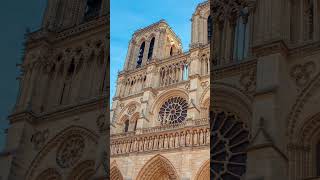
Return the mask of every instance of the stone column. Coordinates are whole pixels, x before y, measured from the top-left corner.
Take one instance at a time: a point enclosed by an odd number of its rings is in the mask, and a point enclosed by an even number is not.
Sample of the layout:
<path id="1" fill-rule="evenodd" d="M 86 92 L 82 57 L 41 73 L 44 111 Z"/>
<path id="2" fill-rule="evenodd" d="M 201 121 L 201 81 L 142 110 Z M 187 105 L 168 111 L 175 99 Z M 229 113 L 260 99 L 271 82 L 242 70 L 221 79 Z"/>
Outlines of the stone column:
<path id="1" fill-rule="evenodd" d="M 280 84 L 284 84 L 287 80 L 284 78 L 280 78 L 283 74 L 287 73 L 285 69 L 287 67 L 285 58 L 279 49 L 280 53 L 269 55 L 263 57 L 259 57 L 257 64 L 257 72 L 256 79 L 257 77 L 256 93 L 253 104 L 252 131 L 252 140 L 247 153 L 247 174 L 246 176 L 248 180 L 254 180 L 260 178 L 267 180 L 273 180 L 275 179 L 288 180 L 286 169 L 287 168 L 288 160 L 285 154 L 286 150 L 286 133 L 286 119 L 279 111 L 279 105 L 285 100 L 283 96 L 290 97 L 290 92 L 280 89 Z"/>

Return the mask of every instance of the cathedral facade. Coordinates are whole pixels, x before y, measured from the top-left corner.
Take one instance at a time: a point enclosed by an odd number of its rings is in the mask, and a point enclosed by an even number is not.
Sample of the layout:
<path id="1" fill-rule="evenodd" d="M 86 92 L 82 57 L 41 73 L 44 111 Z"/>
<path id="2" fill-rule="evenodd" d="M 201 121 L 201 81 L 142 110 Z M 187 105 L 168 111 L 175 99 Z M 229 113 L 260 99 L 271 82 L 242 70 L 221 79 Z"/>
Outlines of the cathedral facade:
<path id="1" fill-rule="evenodd" d="M 208 114 L 210 89 L 209 66 L 209 39 L 212 34 L 207 32 L 207 22 L 210 12 L 209 3 L 205 2 L 198 5 L 192 18 L 192 42 L 191 49 L 187 52 L 182 52 L 181 41 L 166 22 L 162 20 L 135 32 L 130 41 L 124 68 L 118 75 L 117 90 L 113 102 L 111 112 L 111 138 L 110 147 L 111 151 L 110 168 L 110 179 L 115 180 L 129 179 L 138 180 L 143 179 L 147 180 L 186 179 L 210 179 L 210 132 Z"/>
<path id="2" fill-rule="evenodd" d="M 102 159 L 108 155 L 106 143 L 109 137 L 107 123 L 108 115 L 106 111 L 106 102 L 108 98 L 107 73 L 108 33 L 108 0 L 48 0 L 47 7 L 44 14 L 42 24 L 39 30 L 26 34 L 25 52 L 22 63 L 19 65 L 21 69 L 19 94 L 15 107 L 9 117 L 9 127 L 7 131 L 7 142 L 4 150 L 0 155 L 1 168 L 0 173 L 1 179 L 18 180 L 60 180 L 64 179 L 73 180 L 106 179 L 106 173 L 108 168 L 107 159 Z"/>
<path id="3" fill-rule="evenodd" d="M 111 179 L 163 179 L 266 180 L 315 180 L 320 179 L 320 66 L 320 25 L 320 3 L 316 0 L 213 0 L 210 4 L 205 2 L 198 5 L 192 17 L 192 31 L 190 49 L 186 52 L 182 52 L 179 39 L 164 20 L 134 32 L 130 42 L 124 70 L 119 73 L 116 92 L 111 111 L 111 162 L 110 167 Z"/>

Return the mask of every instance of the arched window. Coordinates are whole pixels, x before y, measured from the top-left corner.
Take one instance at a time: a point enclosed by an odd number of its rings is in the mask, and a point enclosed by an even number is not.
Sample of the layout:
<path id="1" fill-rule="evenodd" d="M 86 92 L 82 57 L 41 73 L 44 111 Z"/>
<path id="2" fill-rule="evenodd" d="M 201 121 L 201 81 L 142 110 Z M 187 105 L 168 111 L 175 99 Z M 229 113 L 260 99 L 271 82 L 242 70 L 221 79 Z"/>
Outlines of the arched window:
<path id="1" fill-rule="evenodd" d="M 135 122 L 134 129 L 134 131 L 136 131 L 138 120 L 138 118 Z"/>
<path id="2" fill-rule="evenodd" d="M 136 68 L 142 67 L 141 66 L 143 58 L 144 51 L 145 47 L 145 42 L 143 42 L 140 47 L 138 55 Z"/>
<path id="3" fill-rule="evenodd" d="M 153 37 L 150 43 L 148 54 L 148 60 L 150 60 L 152 58 L 154 46 L 155 40 L 155 38 Z"/>
<path id="4" fill-rule="evenodd" d="M 320 141 L 319 141 L 316 146 L 316 170 L 317 176 L 320 176 Z"/>
<path id="5" fill-rule="evenodd" d="M 89 20 L 95 17 L 99 16 L 100 10 L 101 10 L 102 0 L 87 0 L 87 4 L 85 12 L 85 20 Z"/>
<path id="6" fill-rule="evenodd" d="M 208 43 L 210 43 L 212 35 L 213 35 L 213 28 L 211 15 L 209 15 L 207 21 L 207 37 Z"/>
<path id="7" fill-rule="evenodd" d="M 173 47 L 171 47 L 170 50 L 170 56 L 174 55 L 173 54 Z"/>
<path id="8" fill-rule="evenodd" d="M 305 39 L 307 40 L 311 40 L 313 39 L 314 29 L 314 0 L 305 0 L 304 11 L 304 21 L 305 33 L 304 31 Z"/>
<path id="9" fill-rule="evenodd" d="M 126 120 L 125 123 L 124 132 L 128 132 L 129 126 L 129 120 Z"/>
<path id="10" fill-rule="evenodd" d="M 240 11 L 240 15 L 238 19 L 237 20 L 236 25 L 234 31 L 234 38 L 233 55 L 233 59 L 234 61 L 238 61 L 242 60 L 247 57 L 248 53 L 249 36 L 248 17 L 249 15 L 248 8 L 244 8 Z"/>
<path id="11" fill-rule="evenodd" d="M 188 66 L 186 63 L 183 68 L 183 80 L 188 80 L 188 75 L 189 69 L 188 71 Z"/>

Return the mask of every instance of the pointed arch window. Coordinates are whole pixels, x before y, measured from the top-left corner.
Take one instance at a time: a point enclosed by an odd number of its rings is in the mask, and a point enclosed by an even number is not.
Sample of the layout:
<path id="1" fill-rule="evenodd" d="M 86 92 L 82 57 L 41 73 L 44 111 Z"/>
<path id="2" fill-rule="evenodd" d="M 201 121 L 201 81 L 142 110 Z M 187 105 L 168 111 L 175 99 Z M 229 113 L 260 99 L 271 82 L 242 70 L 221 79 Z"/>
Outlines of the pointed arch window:
<path id="1" fill-rule="evenodd" d="M 173 47 L 171 47 L 170 50 L 170 56 L 174 55 L 173 54 Z"/>
<path id="2" fill-rule="evenodd" d="M 311 40 L 313 39 L 314 29 L 314 0 L 305 0 L 305 3 L 304 8 L 305 6 L 304 13 L 304 19 L 305 35 L 305 39 L 307 40 Z"/>
<path id="3" fill-rule="evenodd" d="M 140 68 L 142 63 L 143 57 L 145 47 L 145 43 L 144 41 L 141 45 L 138 53 L 137 62 L 136 68 Z"/>
<path id="4" fill-rule="evenodd" d="M 128 132 L 129 128 L 129 120 L 126 120 L 125 123 L 124 132 Z"/>
<path id="5" fill-rule="evenodd" d="M 153 37 L 150 43 L 148 54 L 148 60 L 151 60 L 153 53 L 154 46 L 155 40 L 155 38 Z"/>
<path id="6" fill-rule="evenodd" d="M 87 0 L 87 4 L 85 12 L 85 20 L 89 20 L 95 17 L 99 16 L 99 15 L 101 8 L 102 4 L 102 0 Z"/>
<path id="7" fill-rule="evenodd" d="M 234 40 L 233 51 L 233 60 L 236 61 L 240 61 L 242 60 L 248 56 L 249 37 L 249 33 L 248 20 L 249 12 L 247 7 L 245 8 L 244 8 L 240 11 L 240 15 L 236 22 L 235 27 L 233 33 Z"/>
<path id="8" fill-rule="evenodd" d="M 212 35 L 213 35 L 213 27 L 211 15 L 209 15 L 207 21 L 207 39 L 208 43 L 210 43 Z"/>

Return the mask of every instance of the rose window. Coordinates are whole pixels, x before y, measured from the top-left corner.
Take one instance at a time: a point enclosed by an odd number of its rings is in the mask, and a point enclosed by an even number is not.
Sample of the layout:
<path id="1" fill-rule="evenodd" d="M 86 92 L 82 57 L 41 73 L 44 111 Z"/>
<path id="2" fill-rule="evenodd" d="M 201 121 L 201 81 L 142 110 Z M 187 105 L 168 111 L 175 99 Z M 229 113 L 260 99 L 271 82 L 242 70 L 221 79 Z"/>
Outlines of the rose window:
<path id="1" fill-rule="evenodd" d="M 58 150 L 56 160 L 58 165 L 63 168 L 68 168 L 72 166 L 76 163 L 78 162 L 82 155 L 85 147 L 85 142 L 82 136 L 74 135 L 72 136 L 67 138 L 66 141 L 61 144 Z"/>
<path id="2" fill-rule="evenodd" d="M 164 103 L 160 109 L 159 114 L 159 121 L 163 124 L 171 124 L 180 123 L 184 121 L 186 119 L 187 115 L 187 111 L 188 105 L 187 101 L 183 98 L 179 97 L 172 97 Z"/>
<path id="3" fill-rule="evenodd" d="M 244 123 L 240 121 L 238 117 L 228 112 L 219 111 L 221 112 L 214 112 L 211 121 L 211 157 L 211 177 L 216 180 L 238 180 L 242 179 L 246 171 L 246 163 L 247 157 L 246 152 L 249 142 L 249 133 L 247 128 Z"/>

